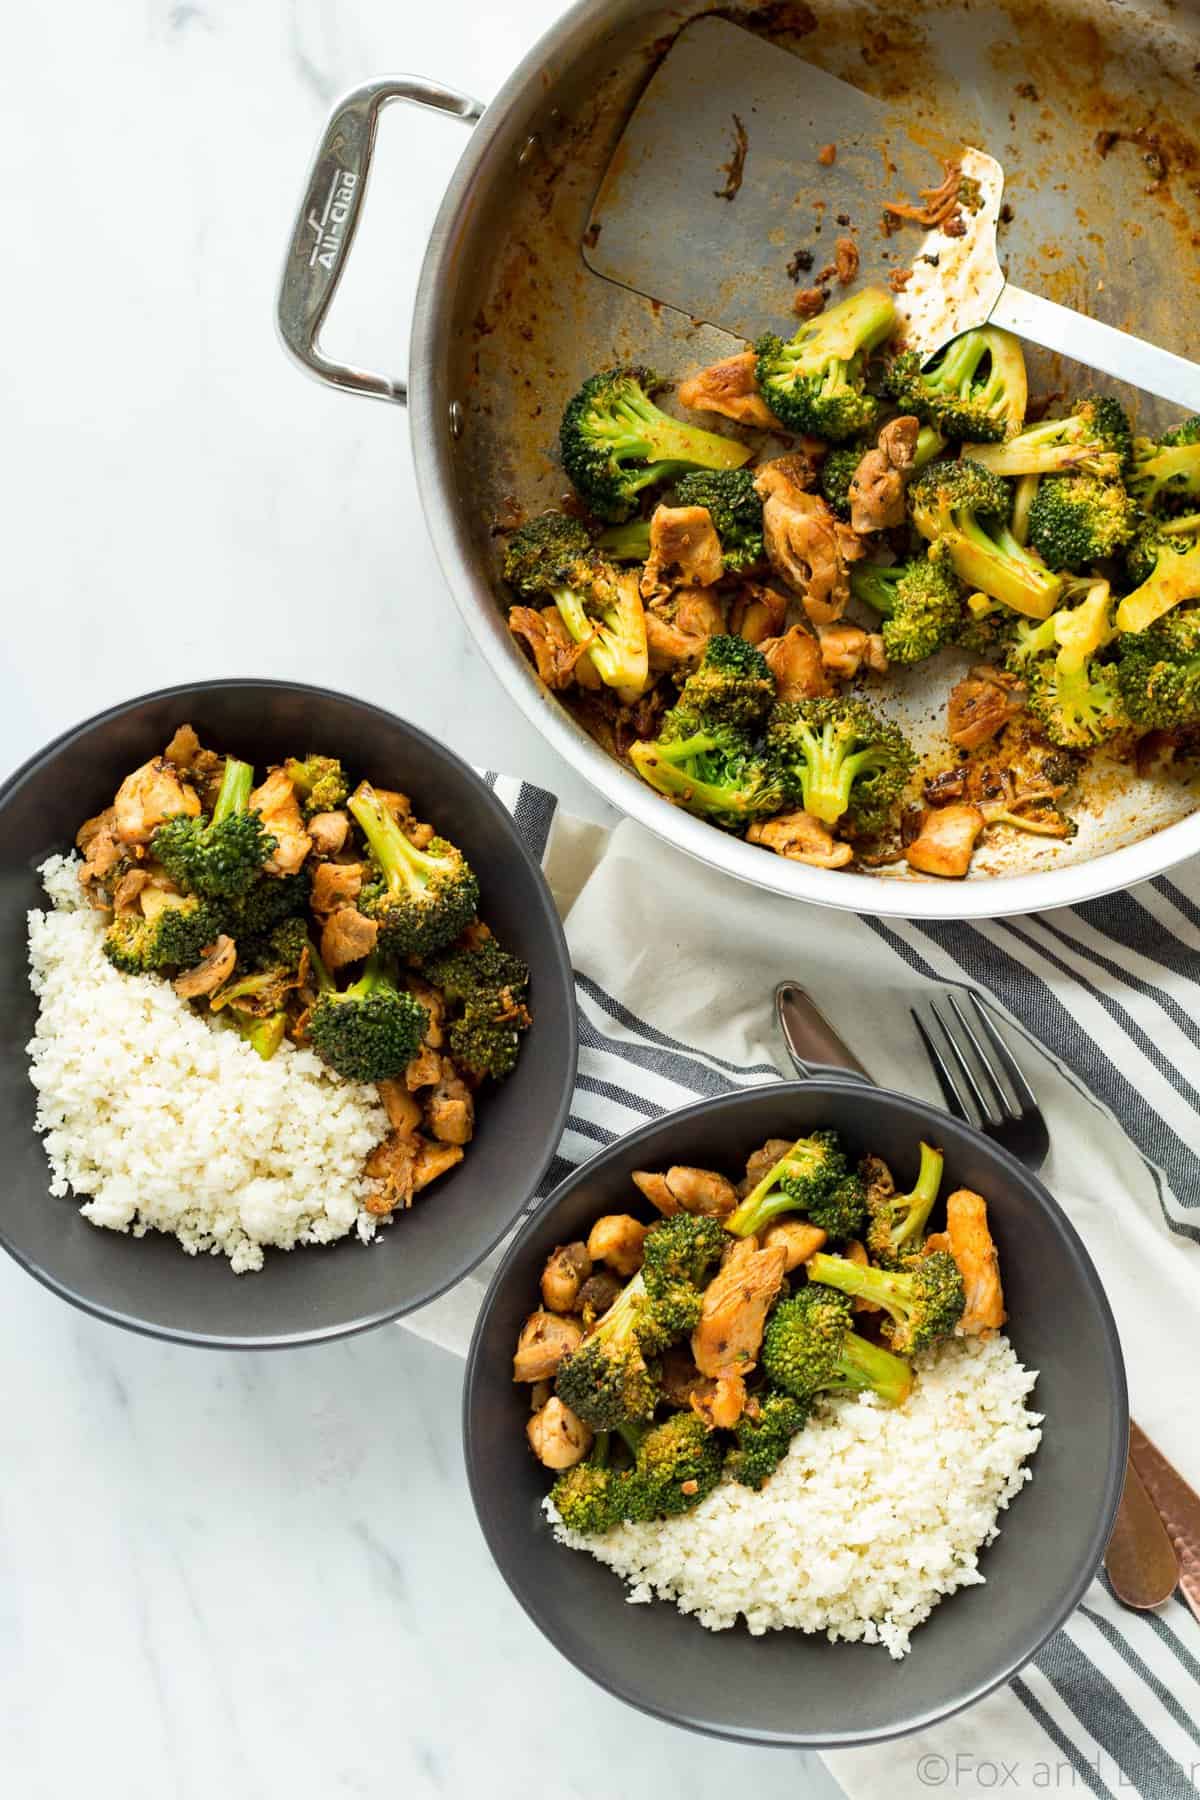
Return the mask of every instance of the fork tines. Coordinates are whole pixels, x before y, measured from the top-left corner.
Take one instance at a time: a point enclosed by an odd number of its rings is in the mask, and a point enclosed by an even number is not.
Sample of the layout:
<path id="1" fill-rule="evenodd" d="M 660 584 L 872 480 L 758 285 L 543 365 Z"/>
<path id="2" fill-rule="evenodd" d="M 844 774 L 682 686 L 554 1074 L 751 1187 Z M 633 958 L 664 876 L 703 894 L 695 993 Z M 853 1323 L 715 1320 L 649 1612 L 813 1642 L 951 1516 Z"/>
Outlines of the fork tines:
<path id="1" fill-rule="evenodd" d="M 1005 1119 L 1017 1119 L 1037 1108 L 1036 1098 L 975 990 L 966 990 L 974 1024 L 953 990 L 942 995 L 945 1013 L 932 998 L 926 1005 L 939 1030 L 935 1036 L 915 1008 L 911 1013 L 943 1092 L 949 1111 L 984 1128 L 1002 1124 Z M 938 1046 L 939 1036 L 948 1055 Z"/>

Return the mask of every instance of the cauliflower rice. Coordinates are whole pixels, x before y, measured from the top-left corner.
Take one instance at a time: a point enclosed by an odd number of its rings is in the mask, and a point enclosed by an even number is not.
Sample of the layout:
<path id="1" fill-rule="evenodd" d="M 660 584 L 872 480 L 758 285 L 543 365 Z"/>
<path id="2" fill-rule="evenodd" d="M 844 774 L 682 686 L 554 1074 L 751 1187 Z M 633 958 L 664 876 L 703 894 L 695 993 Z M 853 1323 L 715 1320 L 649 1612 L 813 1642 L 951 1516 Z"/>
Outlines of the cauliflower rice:
<path id="1" fill-rule="evenodd" d="M 725 1481 L 691 1513 L 657 1523 L 623 1524 L 600 1536 L 583 1536 L 563 1528 L 549 1500 L 543 1503 L 560 1542 L 589 1552 L 629 1582 L 631 1603 L 666 1597 L 710 1630 L 728 1629 L 743 1615 L 752 1635 L 787 1627 L 840 1639 L 884 1644 L 897 1660 L 910 1650 L 910 1635 L 944 1595 L 984 1581 L 977 1553 L 998 1535 L 998 1516 L 1033 1474 L 1024 1464 L 1040 1443 L 1042 1417 L 1024 1405 L 1038 1377 L 1022 1366 L 1005 1336 L 949 1340 L 916 1360 L 917 1379 L 906 1406 L 891 1410 L 871 1395 L 826 1398 L 761 1493 Z"/>
<path id="2" fill-rule="evenodd" d="M 373 1186 L 362 1176 L 363 1161 L 389 1128 L 374 1087 L 348 1083 L 330 1074 L 314 1054 L 286 1043 L 266 1062 L 232 1029 L 216 1029 L 160 979 L 119 974 L 103 956 L 104 919 L 81 899 L 75 857 L 54 856 L 39 871 L 54 910 L 29 912 L 30 983 L 41 1004 L 36 1030 L 28 1048 L 38 1101 L 36 1120 L 52 1170 L 51 1194 L 89 1196 L 80 1211 L 92 1224 L 142 1237 L 151 1229 L 175 1235 L 188 1253 L 224 1254 L 236 1274 L 263 1268 L 263 1248 L 328 1243 L 355 1231 L 366 1243 L 380 1222 L 361 1205 Z"/>

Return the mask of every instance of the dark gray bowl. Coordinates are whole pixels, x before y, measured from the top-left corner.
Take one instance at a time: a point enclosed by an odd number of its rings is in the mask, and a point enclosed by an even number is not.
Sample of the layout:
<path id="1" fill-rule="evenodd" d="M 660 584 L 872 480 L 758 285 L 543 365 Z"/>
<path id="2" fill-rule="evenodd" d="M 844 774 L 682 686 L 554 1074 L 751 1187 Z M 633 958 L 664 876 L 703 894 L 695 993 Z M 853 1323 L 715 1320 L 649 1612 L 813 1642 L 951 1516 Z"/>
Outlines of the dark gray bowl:
<path id="1" fill-rule="evenodd" d="M 1119 1501 L 1126 1454 L 1128 1412 L 1123 1360 L 1111 1312 L 1088 1253 L 1056 1202 L 1022 1166 L 977 1133 L 916 1099 L 845 1083 L 813 1081 L 744 1090 L 686 1108 L 624 1137 L 582 1166 L 547 1199 L 513 1243 L 485 1299 L 469 1353 L 464 1400 L 464 1437 L 470 1487 L 485 1537 L 504 1579 L 536 1624 L 576 1666 L 616 1696 L 666 1721 L 730 1739 L 796 1747 L 828 1747 L 875 1741 L 926 1727 L 969 1705 L 1015 1674 L 1075 1608 L 1101 1558 Z M 630 1172 L 684 1162 L 739 1172 L 744 1155 L 771 1135 L 795 1137 L 819 1124 L 837 1129 L 855 1155 L 873 1149 L 900 1170 L 910 1167 L 921 1135 L 946 1147 L 948 1184 L 973 1186 L 985 1195 L 1000 1252 L 1014 1348 L 1041 1375 L 1032 1404 L 1047 1415 L 1033 1479 L 1002 1516 L 1002 1536 L 982 1557 L 987 1583 L 945 1599 L 914 1635 L 911 1655 L 895 1664 L 884 1649 L 781 1631 L 754 1638 L 742 1626 L 712 1634 L 665 1602 L 629 1606 L 621 1579 L 588 1556 L 556 1545 L 539 1507 L 549 1479 L 526 1449 L 527 1390 L 511 1382 L 511 1358 L 520 1324 L 534 1305 L 542 1262 L 554 1246 L 585 1235 L 592 1221 L 607 1209 L 638 1210 Z"/>
<path id="2" fill-rule="evenodd" d="M 0 1244 L 52 1291 L 109 1321 L 166 1338 L 217 1347 L 276 1347 L 333 1338 L 396 1318 L 428 1302 L 460 1280 L 506 1232 L 534 1194 L 561 1137 L 575 1080 L 577 1029 L 570 959 L 549 890 L 507 811 L 469 766 L 419 729 L 363 701 L 318 688 L 264 681 L 235 680 L 179 686 L 130 701 L 70 731 L 22 767 L 0 790 L 0 929 L 4 945 L 0 991 L 5 1026 L 0 1074 L 0 1133 L 6 1172 L 0 1196 Z M 26 909 L 45 902 L 34 870 L 49 854 L 70 849 L 79 823 L 109 802 L 123 774 L 162 748 L 176 725 L 189 719 L 204 741 L 233 748 L 260 767 L 309 746 L 339 755 L 352 771 L 413 794 L 418 809 L 459 843 L 480 875 L 485 915 L 508 947 L 530 964 L 533 1023 L 514 1075 L 480 1106 L 477 1135 L 465 1161 L 365 1248 L 355 1241 L 268 1254 L 263 1272 L 237 1278 L 223 1257 L 188 1257 L 174 1239 L 151 1233 L 140 1241 L 88 1225 L 71 1200 L 49 1198 L 47 1160 L 33 1128 L 34 1100 L 24 1048 L 34 1027 L 35 1004 L 26 979 Z"/>

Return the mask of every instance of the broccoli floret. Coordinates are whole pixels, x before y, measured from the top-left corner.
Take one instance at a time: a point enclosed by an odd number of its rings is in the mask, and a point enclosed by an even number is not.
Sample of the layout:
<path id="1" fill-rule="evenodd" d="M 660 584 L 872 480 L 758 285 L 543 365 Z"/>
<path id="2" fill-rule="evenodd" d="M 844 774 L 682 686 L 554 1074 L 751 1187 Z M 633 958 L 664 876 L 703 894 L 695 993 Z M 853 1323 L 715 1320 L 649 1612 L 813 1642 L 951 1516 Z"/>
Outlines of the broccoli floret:
<path id="1" fill-rule="evenodd" d="M 753 474 L 743 468 L 731 469 L 701 470 L 685 475 L 677 484 L 675 499 L 678 506 L 700 506 L 707 510 L 719 539 L 726 573 L 739 573 L 761 561 L 764 555 L 761 500 L 755 489 Z"/>
<path id="2" fill-rule="evenodd" d="M 635 573 L 620 571 L 593 548 L 583 527 L 561 514 L 547 513 L 515 531 L 506 548 L 503 569 L 506 580 L 526 598 L 551 598 L 575 644 L 583 644 L 598 676 L 623 699 L 634 700 L 647 688 L 649 672 L 644 612 Z"/>
<path id="3" fill-rule="evenodd" d="M 851 511 L 849 489 L 860 462 L 871 447 L 870 440 L 861 440 L 843 445 L 836 445 L 830 448 L 822 463 L 819 480 L 820 489 L 829 506 L 839 518 L 849 521 Z"/>
<path id="4" fill-rule="evenodd" d="M 796 1141 L 723 1222 L 724 1230 L 742 1238 L 763 1230 L 772 1219 L 784 1213 L 801 1212 L 832 1237 L 853 1236 L 865 1213 L 865 1192 L 855 1178 L 849 1176 L 846 1159 L 835 1132 L 820 1129 Z"/>
<path id="5" fill-rule="evenodd" d="M 485 995 L 465 1003 L 460 1016 L 452 1021 L 448 1029 L 448 1043 L 453 1060 L 463 1069 L 480 1078 L 489 1077 L 497 1081 L 505 1079 L 515 1067 L 520 1051 L 520 1034 L 530 1026 L 530 1016 L 523 1003 L 508 995 Z"/>
<path id="6" fill-rule="evenodd" d="M 889 1182 L 872 1180 L 869 1172 L 865 1173 L 868 1216 L 866 1243 L 868 1251 L 877 1262 L 890 1266 L 914 1253 L 923 1241 L 927 1222 L 938 1196 L 944 1165 L 944 1156 L 941 1150 L 922 1141 L 917 1181 L 910 1192 L 896 1193 Z"/>
<path id="7" fill-rule="evenodd" d="M 1134 587 L 1140 585 L 1150 578 L 1160 555 L 1165 552 L 1183 554 L 1200 539 L 1200 511 L 1193 514 L 1169 518 L 1147 518 L 1142 521 L 1125 551 L 1124 561 L 1127 578 Z"/>
<path id="8" fill-rule="evenodd" d="M 934 654 L 954 638 L 962 619 L 962 591 L 948 556 L 931 551 L 922 557 L 889 566 L 859 562 L 851 567 L 850 582 L 852 594 L 883 616 L 882 634 L 885 652 L 891 663 L 912 664 Z"/>
<path id="9" fill-rule="evenodd" d="M 1137 503 L 1147 511 L 1171 514 L 1188 510 L 1200 495 L 1200 417 L 1193 417 L 1172 430 L 1165 432 L 1157 442 L 1144 437 L 1134 439 L 1128 486 Z"/>
<path id="10" fill-rule="evenodd" d="M 862 434 L 876 424 L 882 403 L 864 390 L 864 372 L 868 356 L 890 336 L 896 319 L 892 298 L 884 288 L 868 287 L 803 324 L 789 341 L 768 333 L 756 343 L 756 379 L 759 392 L 776 418 L 790 430 L 813 435 L 837 443 Z"/>
<path id="11" fill-rule="evenodd" d="M 1114 637 L 1111 595 L 1107 581 L 1096 582 L 1083 602 L 1072 608 L 1061 608 L 1038 628 L 1026 631 L 1010 653 L 1010 664 L 1020 669 L 1028 689 L 1030 706 L 1050 741 L 1065 748 L 1084 748 L 1117 734 L 1126 724 L 1114 670 L 1095 659 Z"/>
<path id="12" fill-rule="evenodd" d="M 1144 631 L 1124 634 L 1119 638 L 1118 686 L 1128 716 L 1141 730 L 1176 730 L 1200 723 L 1200 606 L 1180 605 Z"/>
<path id="13" fill-rule="evenodd" d="M 697 728 L 687 738 L 664 734 L 658 741 L 639 741 L 630 748 L 630 759 L 638 774 L 655 790 L 687 811 L 729 831 L 742 831 L 751 820 L 780 812 L 784 804 L 784 786 L 770 758 L 756 750 L 747 736 L 735 728 L 716 725 L 708 728 L 695 721 Z"/>
<path id="14" fill-rule="evenodd" d="M 358 900 L 359 910 L 379 925 L 379 948 L 391 955 L 429 955 L 458 937 L 475 915 L 479 898 L 478 881 L 459 849 L 437 836 L 421 851 L 413 845 L 370 784 L 363 782 L 349 800 L 349 809 L 364 833 L 379 877 L 366 884 Z"/>
<path id="15" fill-rule="evenodd" d="M 854 835 L 876 836 L 886 829 L 917 760 L 901 730 L 860 699 L 845 696 L 779 704 L 772 711 L 766 739 L 793 797 L 800 799 L 806 811 L 829 825 L 842 821 Z"/>
<path id="16" fill-rule="evenodd" d="M 701 663 L 683 684 L 677 711 L 689 718 L 695 717 L 706 723 L 751 728 L 762 724 L 774 700 L 777 686 L 762 653 L 740 636 L 716 634 L 707 641 Z"/>
<path id="17" fill-rule="evenodd" d="M 1118 603 L 1115 625 L 1120 632 L 1142 632 L 1184 601 L 1200 599 L 1200 536 L 1164 533 L 1157 550 L 1152 570 L 1142 583 Z"/>
<path id="18" fill-rule="evenodd" d="M 191 967 L 199 961 L 203 950 L 215 941 L 222 931 L 223 919 L 213 904 L 194 895 L 182 896 L 168 895 L 153 916 L 130 912 L 116 916 L 105 935 L 103 950 L 114 967 L 126 974 L 147 974 Z"/>
<path id="19" fill-rule="evenodd" d="M 1023 618 L 998 600 L 977 591 L 966 596 L 960 623 L 954 637 L 955 644 L 975 658 L 994 660 L 1005 657 Z"/>
<path id="20" fill-rule="evenodd" d="M 617 563 L 643 563 L 648 560 L 650 553 L 650 520 L 645 518 L 636 518 L 625 523 L 608 527 L 595 539 L 594 547 L 597 552 Z"/>
<path id="21" fill-rule="evenodd" d="M 804 1427 L 811 1409 L 808 1402 L 785 1392 L 768 1390 L 757 1402 L 754 1412 L 744 1412 L 735 1429 L 736 1445 L 725 1455 L 724 1472 L 728 1477 L 750 1488 L 761 1489 L 786 1455 L 792 1438 Z"/>
<path id="22" fill-rule="evenodd" d="M 907 1354 L 915 1354 L 952 1333 L 965 1308 L 965 1292 L 962 1277 L 952 1255 L 939 1250 L 913 1261 L 904 1269 L 882 1269 L 818 1251 L 807 1263 L 810 1282 L 835 1289 L 841 1294 L 874 1302 L 890 1315 L 883 1328 L 894 1350 Z"/>
<path id="23" fill-rule="evenodd" d="M 677 1516 L 694 1508 L 715 1488 L 721 1476 L 722 1456 L 720 1441 L 694 1412 L 678 1412 L 662 1423 L 651 1428 L 637 1443 L 634 1470 L 622 1480 L 618 1501 L 624 1518 L 639 1520 Z"/>
<path id="24" fill-rule="evenodd" d="M 568 403 L 560 429 L 561 456 L 565 472 L 599 518 L 616 524 L 628 518 L 636 507 L 638 495 L 648 486 L 672 480 L 692 469 L 737 469 L 750 460 L 751 452 L 745 445 L 666 415 L 649 397 L 663 385 L 650 371 L 635 367 L 609 369 L 590 377 Z"/>
<path id="25" fill-rule="evenodd" d="M 586 1460 L 560 1474 L 551 1489 L 549 1497 L 566 1528 L 583 1535 L 594 1535 L 610 1530 L 622 1517 L 619 1501 L 620 1476 L 607 1467 L 608 1449 L 607 1433 L 597 1434 L 591 1454 Z"/>
<path id="26" fill-rule="evenodd" d="M 643 1240 L 643 1274 L 647 1294 L 656 1301 L 679 1283 L 702 1290 L 709 1269 L 720 1258 L 726 1245 L 726 1237 L 719 1220 L 708 1216 L 681 1212 L 654 1225 Z"/>
<path id="27" fill-rule="evenodd" d="M 235 898 L 245 892 L 261 874 L 262 865 L 276 847 L 277 840 L 263 828 L 259 812 L 246 809 L 253 782 L 253 769 L 249 764 L 227 757 L 218 796 L 210 820 L 175 815 L 157 828 L 151 842 L 152 853 L 180 888 L 212 898 Z"/>
<path id="28" fill-rule="evenodd" d="M 910 487 L 909 498 L 913 521 L 920 533 L 942 549 L 962 582 L 971 590 L 979 590 L 1025 615 L 1044 619 L 1061 598 L 1063 580 L 1049 571 L 1036 555 L 1018 543 L 1009 526 L 1012 496 L 1004 482 L 973 461 L 933 463 Z"/>
<path id="29" fill-rule="evenodd" d="M 223 929 L 240 945 L 246 940 L 263 938 L 280 922 L 303 913 L 307 906 L 311 891 L 311 876 L 306 867 L 292 875 L 278 876 L 264 874 L 241 895 L 220 903 Z"/>
<path id="30" fill-rule="evenodd" d="M 289 758 L 284 762 L 284 771 L 302 797 L 305 817 L 310 818 L 320 813 L 335 810 L 344 805 L 350 793 L 350 785 L 339 759 L 311 753 L 304 760 Z"/>
<path id="31" fill-rule="evenodd" d="M 646 1355 L 665 1347 L 665 1334 L 646 1293 L 644 1278 L 640 1273 L 627 1284 L 584 1342 L 561 1362 L 556 1376 L 556 1393 L 566 1406 L 596 1431 L 612 1431 L 633 1422 L 650 1420 L 661 1395 L 657 1373 L 647 1364 Z"/>
<path id="32" fill-rule="evenodd" d="M 237 1031 L 250 1045 L 263 1061 L 270 1060 L 280 1047 L 286 1030 L 287 1016 L 285 1011 L 279 1011 L 266 1017 L 261 1018 L 238 1012 L 231 1015 Z"/>
<path id="33" fill-rule="evenodd" d="M 426 964 L 424 971 L 430 981 L 441 990 L 448 1001 L 465 1003 L 486 994 L 497 994 L 506 990 L 516 999 L 522 998 L 530 980 L 528 966 L 519 958 L 504 950 L 495 937 L 490 936 L 471 946 L 452 947 Z"/>
<path id="34" fill-rule="evenodd" d="M 889 1351 L 861 1337 L 851 1329 L 851 1301 L 829 1287 L 809 1282 L 796 1294 L 777 1303 L 768 1319 L 762 1343 L 762 1368 L 772 1385 L 803 1401 L 823 1391 L 874 1391 L 889 1405 L 902 1404 L 911 1390 L 912 1376 L 909 1364 Z"/>
<path id="35" fill-rule="evenodd" d="M 1120 478 L 1129 460 L 1132 442 L 1128 417 L 1120 403 L 1108 395 L 1089 394 L 1074 403 L 1070 416 L 1040 421 L 1000 444 L 970 444 L 966 453 L 985 468 L 1002 477 L 1079 471 L 1108 479 Z"/>
<path id="36" fill-rule="evenodd" d="M 1100 559 L 1111 557 L 1132 537 L 1137 520 L 1135 507 L 1122 484 L 1085 474 L 1049 476 L 1041 480 L 1028 512 L 1028 541 L 1052 570 L 1081 569 Z"/>
<path id="37" fill-rule="evenodd" d="M 369 957 L 363 976 L 344 991 L 322 989 L 309 1017 L 308 1030 L 310 1041 L 317 1054 L 344 1079 L 359 1082 L 375 1082 L 401 1075 L 418 1049 L 428 1021 L 424 1008 L 412 994 L 398 989 L 388 975 L 381 956 Z"/>
<path id="38" fill-rule="evenodd" d="M 911 413 L 949 439 L 996 443 L 1018 431 L 1024 419 L 1027 396 L 1027 378 L 1020 341 L 1009 333 L 991 325 L 969 330 L 945 347 L 925 369 L 916 352 L 904 353 L 890 366 L 886 382 L 887 391 L 904 411 Z"/>

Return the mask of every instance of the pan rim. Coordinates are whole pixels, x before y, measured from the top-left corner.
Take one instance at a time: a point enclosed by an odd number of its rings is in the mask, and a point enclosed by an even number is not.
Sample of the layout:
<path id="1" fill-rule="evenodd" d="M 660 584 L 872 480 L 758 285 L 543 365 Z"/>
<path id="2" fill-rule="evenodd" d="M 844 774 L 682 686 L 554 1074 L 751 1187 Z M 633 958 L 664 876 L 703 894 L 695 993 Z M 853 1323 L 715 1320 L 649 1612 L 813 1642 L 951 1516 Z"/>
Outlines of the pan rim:
<path id="1" fill-rule="evenodd" d="M 666 802 L 596 745 L 542 684 L 512 639 L 456 509 L 447 361 L 451 339 L 443 324 L 446 297 L 455 278 L 465 212 L 485 162 L 511 128 L 516 103 L 544 90 L 546 72 L 558 67 L 597 16 L 596 0 L 580 0 L 534 44 L 488 105 L 450 180 L 432 230 L 420 273 L 412 322 L 409 409 L 412 453 L 420 501 L 437 560 L 463 621 L 488 667 L 539 734 L 624 818 L 631 818 L 663 842 L 744 884 L 782 896 L 871 917 L 964 922 L 1050 911 L 1102 897 L 1157 876 L 1200 852 L 1200 810 L 1138 840 L 1069 867 L 943 883 L 813 869 L 728 836 Z"/>

